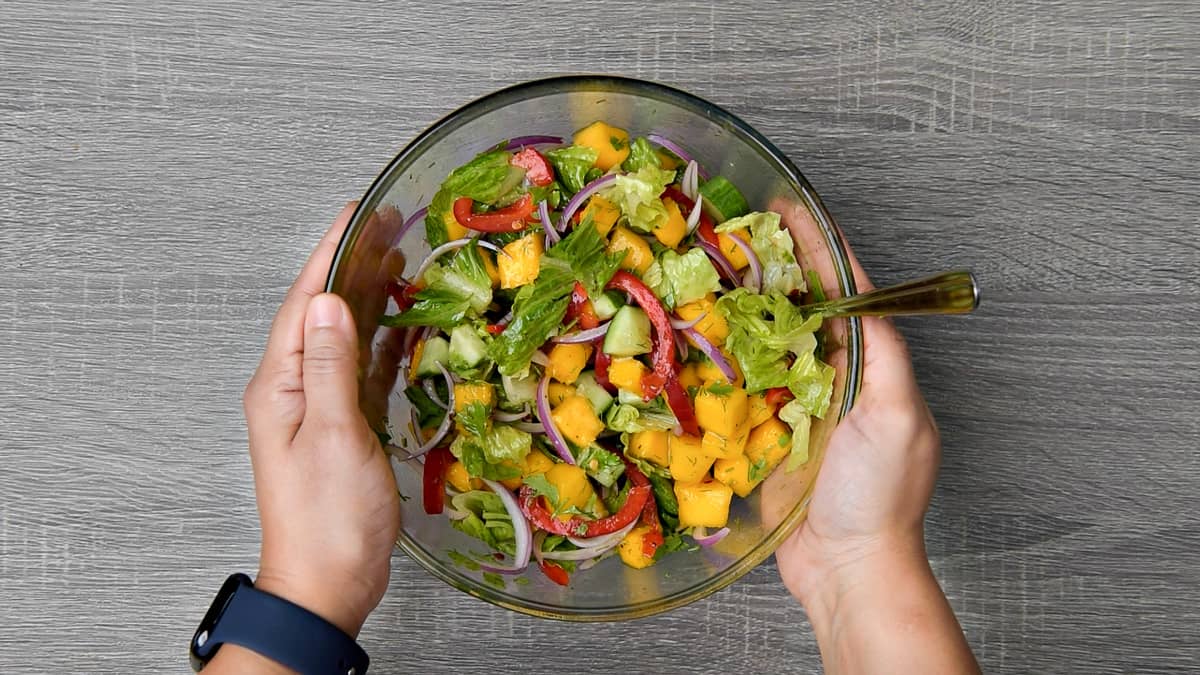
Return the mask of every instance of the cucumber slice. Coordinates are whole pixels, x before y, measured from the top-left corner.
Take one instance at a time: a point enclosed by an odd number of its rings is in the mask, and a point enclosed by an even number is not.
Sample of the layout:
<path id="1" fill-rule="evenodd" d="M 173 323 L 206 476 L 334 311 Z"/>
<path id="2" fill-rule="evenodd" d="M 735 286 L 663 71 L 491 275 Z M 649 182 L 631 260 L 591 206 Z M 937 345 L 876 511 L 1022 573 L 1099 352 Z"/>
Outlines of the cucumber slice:
<path id="1" fill-rule="evenodd" d="M 437 364 L 447 364 L 449 357 L 449 344 L 446 339 L 436 335 L 425 342 L 420 359 L 415 372 L 418 377 L 441 375 L 441 371 Z"/>
<path id="2" fill-rule="evenodd" d="M 577 393 L 589 400 L 595 413 L 599 416 L 611 405 L 613 398 L 603 387 L 598 384 L 592 371 L 584 371 L 577 379 L 575 385 Z"/>
<path id="3" fill-rule="evenodd" d="M 603 347 L 603 351 L 614 356 L 634 356 L 651 352 L 652 348 L 651 337 L 651 324 L 645 312 L 639 308 L 625 304 L 616 312 L 607 330 Z"/>
<path id="4" fill-rule="evenodd" d="M 501 378 L 502 387 L 506 401 L 511 404 L 520 404 L 528 402 L 532 402 L 536 399 L 537 380 L 534 376 L 530 375 L 520 378 L 515 378 L 502 375 Z"/>
<path id="5" fill-rule="evenodd" d="M 624 303 L 623 297 L 617 291 L 606 291 L 592 302 L 594 311 L 601 320 L 606 320 L 612 318 Z"/>
<path id="6" fill-rule="evenodd" d="M 449 351 L 449 358 L 450 368 L 457 372 L 466 371 L 479 365 L 486 357 L 487 347 L 471 325 L 463 324 L 452 329 L 450 334 Z"/>
<path id="7" fill-rule="evenodd" d="M 728 179 L 722 176 L 716 176 L 700 186 L 699 191 L 703 197 L 702 209 L 718 223 L 723 222 L 728 219 L 744 215 L 749 212 L 749 206 L 744 196 Z"/>

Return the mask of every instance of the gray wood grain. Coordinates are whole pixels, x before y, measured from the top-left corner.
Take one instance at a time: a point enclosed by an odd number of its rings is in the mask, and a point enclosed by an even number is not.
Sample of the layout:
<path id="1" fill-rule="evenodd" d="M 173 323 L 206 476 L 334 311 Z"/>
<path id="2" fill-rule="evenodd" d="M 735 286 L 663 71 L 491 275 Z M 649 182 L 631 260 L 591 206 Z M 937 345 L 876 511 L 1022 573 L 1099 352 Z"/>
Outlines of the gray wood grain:
<path id="1" fill-rule="evenodd" d="M 258 535 L 239 399 L 280 296 L 327 222 L 413 134 L 464 101 L 500 86 L 553 73 L 599 71 L 662 80 L 725 104 L 779 143 L 817 185 L 876 281 L 889 282 L 963 264 L 977 270 L 985 302 L 976 317 L 903 321 L 924 389 L 943 430 L 946 457 L 928 525 L 933 564 L 986 670 L 997 672 L 1160 672 L 1200 669 L 1200 571 L 1199 348 L 1200 6 L 1187 0 L 911 2 L 683 2 L 653 7 L 631 0 L 552 6 L 473 7 L 467 3 L 54 3 L 8 0 L 0 10 L 0 672 L 185 672 L 185 641 L 224 574 L 254 567 Z M 596 672 L 815 672 L 820 662 L 802 610 L 785 594 L 770 563 L 708 600 L 642 623 L 581 626 L 532 620 L 451 592 L 397 555 L 391 591 L 362 634 L 378 672 L 548 670 L 585 663 Z"/>

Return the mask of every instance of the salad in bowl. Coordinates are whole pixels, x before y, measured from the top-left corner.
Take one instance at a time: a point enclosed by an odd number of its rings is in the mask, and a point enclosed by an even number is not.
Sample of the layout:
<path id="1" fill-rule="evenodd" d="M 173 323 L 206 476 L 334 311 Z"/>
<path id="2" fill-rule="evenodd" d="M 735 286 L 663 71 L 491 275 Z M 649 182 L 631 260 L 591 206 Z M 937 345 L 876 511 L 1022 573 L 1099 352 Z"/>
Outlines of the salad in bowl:
<path id="1" fill-rule="evenodd" d="M 675 551 L 713 545 L 738 526 L 728 519 L 733 498 L 748 498 L 773 471 L 794 471 L 808 462 L 810 423 L 828 410 L 836 371 L 822 360 L 821 317 L 804 306 L 824 298 L 818 276 L 806 274 L 795 258 L 793 240 L 776 212 L 752 210 L 736 184 L 701 167 L 679 143 L 652 133 L 642 136 L 597 120 L 569 138 L 529 136 L 502 142 L 451 171 L 427 205 L 408 218 L 399 234 L 420 226 L 431 250 L 414 271 L 388 283 L 389 306 L 381 324 L 405 331 L 398 381 L 411 413 L 402 423 L 392 419 L 384 439 L 398 460 L 422 462 L 424 511 L 446 516 L 453 527 L 481 542 L 473 553 L 454 552 L 461 564 L 494 575 L 521 574 L 535 565 L 553 582 L 567 586 L 571 575 L 611 556 L 636 569 L 650 566 Z"/>

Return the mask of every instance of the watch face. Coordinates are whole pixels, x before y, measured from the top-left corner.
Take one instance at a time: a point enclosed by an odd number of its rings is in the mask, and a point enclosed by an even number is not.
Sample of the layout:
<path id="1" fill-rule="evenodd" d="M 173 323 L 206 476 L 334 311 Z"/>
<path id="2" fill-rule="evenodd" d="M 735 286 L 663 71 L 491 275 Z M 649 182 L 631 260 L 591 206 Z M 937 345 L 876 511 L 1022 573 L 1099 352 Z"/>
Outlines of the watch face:
<path id="1" fill-rule="evenodd" d="M 194 671 L 199 671 L 216 653 L 221 644 L 212 642 L 213 633 L 223 614 L 239 588 L 252 585 L 251 580 L 244 574 L 239 573 L 230 576 L 223 584 L 194 634 L 190 644 L 189 653 L 191 665 Z"/>

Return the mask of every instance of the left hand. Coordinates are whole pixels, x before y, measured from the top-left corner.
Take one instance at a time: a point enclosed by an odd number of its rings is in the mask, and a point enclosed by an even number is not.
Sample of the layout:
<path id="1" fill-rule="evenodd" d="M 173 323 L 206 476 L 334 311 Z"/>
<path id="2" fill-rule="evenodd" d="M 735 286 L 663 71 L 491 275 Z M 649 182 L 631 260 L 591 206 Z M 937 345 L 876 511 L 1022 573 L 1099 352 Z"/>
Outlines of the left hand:
<path id="1" fill-rule="evenodd" d="M 358 342 L 351 310 L 340 297 L 322 292 L 333 254 L 354 209 L 347 204 L 317 247 L 287 295 L 275 319 L 261 364 L 245 390 L 244 403 L 263 539 L 256 587 L 304 606 L 354 637 L 387 588 L 390 556 L 400 527 L 400 502 L 388 460 L 358 406 Z"/>

